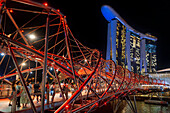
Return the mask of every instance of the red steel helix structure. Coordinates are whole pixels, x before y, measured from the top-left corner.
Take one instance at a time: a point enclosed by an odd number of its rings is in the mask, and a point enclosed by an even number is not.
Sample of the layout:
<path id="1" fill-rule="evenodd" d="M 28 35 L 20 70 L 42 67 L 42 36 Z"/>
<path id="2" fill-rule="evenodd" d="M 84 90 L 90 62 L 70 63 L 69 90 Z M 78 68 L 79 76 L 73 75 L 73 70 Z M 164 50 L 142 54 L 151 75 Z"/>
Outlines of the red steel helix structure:
<path id="1" fill-rule="evenodd" d="M 48 75 L 51 79 L 57 83 L 61 92 L 64 103 L 57 109 L 56 109 L 55 113 L 66 112 L 78 112 L 82 111 L 89 112 L 93 110 L 98 107 L 106 105 L 109 101 L 123 97 L 127 95 L 136 93 L 140 90 L 139 85 L 146 84 L 165 85 L 165 82 L 160 80 L 149 78 L 151 77 L 136 74 L 115 64 L 115 62 L 111 60 L 107 60 L 103 59 L 101 53 L 96 49 L 92 49 L 87 47 L 77 40 L 74 36 L 69 27 L 67 23 L 66 16 L 59 11 L 61 10 L 50 7 L 48 4 L 42 4 L 29 0 L 5 0 L 1 1 L 0 18 L 1 25 L 0 44 L 0 53 L 4 53 L 4 55 L 0 62 L 0 68 L 4 69 L 3 75 L 0 78 L 0 80 L 3 80 L 11 85 L 11 81 L 8 78 L 18 75 L 21 82 L 29 98 L 32 110 L 35 112 L 37 112 L 34 104 L 31 98 L 28 90 L 25 83 L 28 79 L 30 75 L 30 71 L 40 75 L 42 79 L 42 93 L 45 89 L 45 81 L 49 81 L 46 76 Z M 75 89 L 72 93 L 71 97 L 67 99 L 64 95 L 60 82 L 66 80 L 68 85 L 72 88 Z M 44 98 L 42 98 L 42 108 L 44 105 Z M 38 79 L 36 75 L 33 79 L 36 81 Z M 24 66 L 25 62 L 29 65 Z M 37 35 L 35 39 L 34 33 Z M 52 68 L 52 71 L 48 70 Z"/>

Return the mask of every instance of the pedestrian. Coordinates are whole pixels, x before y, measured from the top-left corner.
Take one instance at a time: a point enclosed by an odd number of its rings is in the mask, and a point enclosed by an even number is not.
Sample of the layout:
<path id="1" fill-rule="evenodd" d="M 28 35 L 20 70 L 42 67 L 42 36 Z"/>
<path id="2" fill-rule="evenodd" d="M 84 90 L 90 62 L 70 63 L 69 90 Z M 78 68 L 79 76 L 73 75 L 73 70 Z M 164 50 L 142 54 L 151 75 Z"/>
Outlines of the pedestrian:
<path id="1" fill-rule="evenodd" d="M 30 95 L 32 94 L 32 87 L 33 89 L 31 82 L 28 83 Z"/>
<path id="2" fill-rule="evenodd" d="M 12 84 L 12 91 L 11 95 L 9 99 L 10 99 L 9 106 L 12 106 L 11 102 L 12 102 L 15 97 L 14 96 L 16 92 L 16 81 L 13 81 Z"/>
<path id="3" fill-rule="evenodd" d="M 52 101 L 53 102 L 56 90 L 55 82 L 54 81 L 50 87 L 52 98 L 51 102 Z"/>
<path id="4" fill-rule="evenodd" d="M 64 84 L 63 89 L 64 95 L 65 93 L 66 101 L 68 98 L 68 93 L 69 91 L 68 84 Z"/>
<path id="5" fill-rule="evenodd" d="M 37 96 L 37 104 L 39 101 L 39 96 L 40 98 L 40 102 L 41 100 L 41 94 L 39 81 L 38 80 L 36 84 L 34 84 L 34 97 Z"/>
<path id="6" fill-rule="evenodd" d="M 20 82 L 17 82 L 16 84 L 17 96 L 17 107 L 21 107 L 20 104 L 20 98 L 21 86 Z"/>
<path id="7" fill-rule="evenodd" d="M 22 86 L 22 90 L 23 90 L 21 94 L 20 103 L 22 104 L 23 108 L 26 108 L 28 103 L 29 103 L 29 101 L 28 97 L 24 88 L 24 86 Z M 27 82 L 26 85 L 28 89 L 28 91 L 30 91 L 29 84 Z"/>
<path id="8" fill-rule="evenodd" d="M 45 92 L 46 96 L 45 94 L 47 100 L 47 104 L 49 104 L 49 82 L 47 80 L 45 87 L 46 88 Z"/>

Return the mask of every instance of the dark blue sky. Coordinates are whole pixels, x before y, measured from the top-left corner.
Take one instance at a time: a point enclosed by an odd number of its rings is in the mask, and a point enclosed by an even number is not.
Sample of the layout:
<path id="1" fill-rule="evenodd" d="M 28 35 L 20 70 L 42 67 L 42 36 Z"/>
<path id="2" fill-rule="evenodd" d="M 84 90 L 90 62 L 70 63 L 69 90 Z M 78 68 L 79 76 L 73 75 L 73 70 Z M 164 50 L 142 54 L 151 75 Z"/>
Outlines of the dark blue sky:
<path id="1" fill-rule="evenodd" d="M 170 18 L 169 13 L 170 15 L 170 2 L 164 1 L 155 1 L 148 0 L 136 1 L 136 2 L 128 0 L 125 1 L 121 0 L 84 0 L 86 1 L 78 0 L 80 1 L 74 0 L 59 0 L 61 1 L 55 0 L 46 0 L 48 2 L 49 6 L 51 6 L 57 9 L 60 9 L 61 12 L 67 16 L 68 25 L 69 25 L 72 31 L 76 38 L 84 44 L 92 48 L 96 48 L 103 52 L 104 55 L 105 53 L 106 46 L 107 28 L 107 22 L 103 16 L 100 9 L 102 5 L 106 4 L 109 5 L 114 8 L 125 21 L 132 27 L 140 32 L 145 33 L 149 33 L 157 37 L 158 38 L 157 45 L 158 70 L 159 69 L 161 69 L 170 67 L 170 56 L 169 52 L 170 46 L 169 30 L 170 22 L 169 23 Z M 41 2 L 45 2 L 45 0 L 36 0 L 36 1 Z"/>

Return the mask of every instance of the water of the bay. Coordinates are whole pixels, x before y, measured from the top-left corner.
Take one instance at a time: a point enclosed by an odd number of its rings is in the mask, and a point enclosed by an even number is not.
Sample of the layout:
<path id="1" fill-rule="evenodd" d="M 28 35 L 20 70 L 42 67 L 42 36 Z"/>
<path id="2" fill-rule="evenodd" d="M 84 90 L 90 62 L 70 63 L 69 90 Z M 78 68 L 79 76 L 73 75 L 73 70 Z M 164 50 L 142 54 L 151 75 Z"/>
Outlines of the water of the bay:
<path id="1" fill-rule="evenodd" d="M 136 102 L 137 108 L 137 113 L 170 113 L 170 104 L 167 106 L 156 105 L 150 104 L 146 104 L 142 101 L 138 101 Z M 92 113 L 113 113 L 113 111 L 114 107 L 112 105 L 114 104 L 110 104 L 110 105 L 105 106 L 99 109 Z M 124 104 L 121 105 L 121 106 L 116 113 L 133 113 L 133 112 L 128 105 L 128 103 L 127 105 L 125 101 Z"/>

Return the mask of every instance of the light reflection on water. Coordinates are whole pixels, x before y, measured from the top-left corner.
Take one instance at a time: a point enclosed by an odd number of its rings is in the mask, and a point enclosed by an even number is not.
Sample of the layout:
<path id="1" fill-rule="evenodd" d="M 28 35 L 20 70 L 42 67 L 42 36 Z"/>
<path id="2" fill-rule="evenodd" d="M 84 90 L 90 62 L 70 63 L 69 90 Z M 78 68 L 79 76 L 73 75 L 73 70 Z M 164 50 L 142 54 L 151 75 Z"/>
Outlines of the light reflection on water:
<path id="1" fill-rule="evenodd" d="M 136 102 L 137 106 L 137 113 L 170 113 L 170 104 L 167 106 L 156 105 L 150 104 L 146 104 L 142 101 L 138 101 Z M 113 110 L 111 104 L 106 106 L 105 106 L 101 108 L 100 108 L 94 112 L 92 113 L 113 113 Z M 117 113 L 133 113 L 133 112 L 125 101 L 124 100 L 124 104 L 120 105 L 121 106 L 119 110 L 118 109 Z"/>
<path id="2" fill-rule="evenodd" d="M 155 105 L 151 104 L 146 104 L 142 101 L 138 101 L 136 102 L 137 106 L 137 112 L 140 113 L 170 113 L 170 105 L 168 106 Z M 133 113 L 129 106 L 126 104 L 122 111 L 119 113 Z"/>

